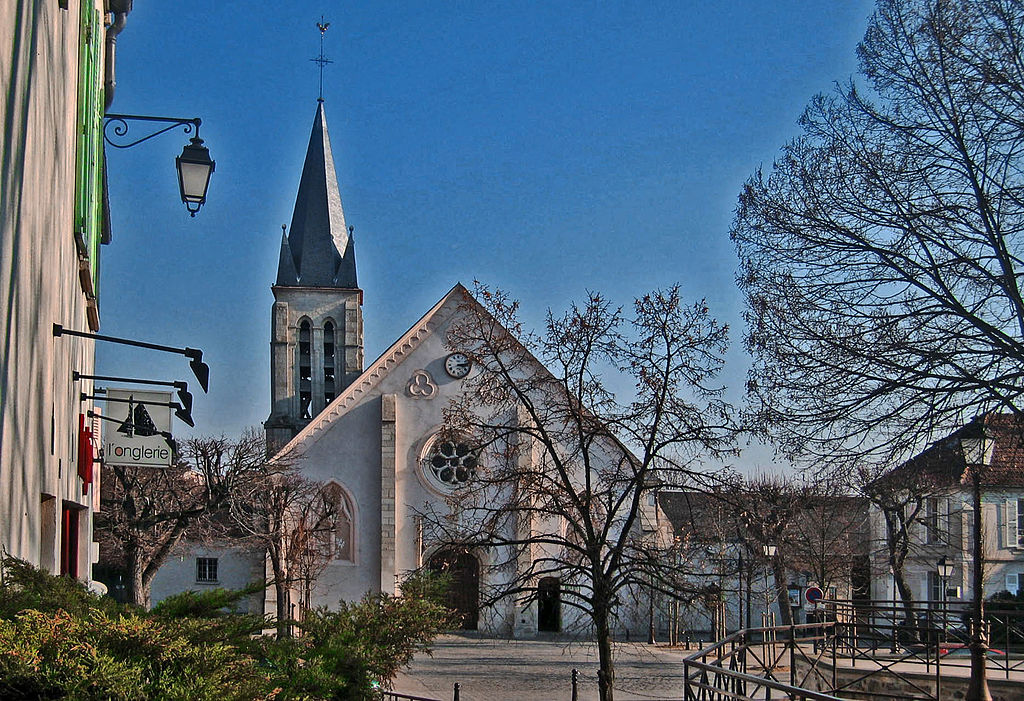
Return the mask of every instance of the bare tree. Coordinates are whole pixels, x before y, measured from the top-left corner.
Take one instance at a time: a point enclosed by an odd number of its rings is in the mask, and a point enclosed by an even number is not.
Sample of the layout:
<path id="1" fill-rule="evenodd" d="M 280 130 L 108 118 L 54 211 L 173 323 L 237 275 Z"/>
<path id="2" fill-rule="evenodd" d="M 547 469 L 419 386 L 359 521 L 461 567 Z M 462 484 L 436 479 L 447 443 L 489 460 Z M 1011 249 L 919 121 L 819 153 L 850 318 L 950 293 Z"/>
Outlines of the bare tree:
<path id="1" fill-rule="evenodd" d="M 1018 0 L 933 1 L 929 0 L 880 0 L 858 51 L 866 85 L 851 82 L 813 100 L 801 119 L 804 134 L 787 145 L 767 176 L 759 171 L 745 185 L 731 233 L 741 259 L 739 282 L 747 297 L 748 347 L 756 359 L 748 381 L 755 418 L 788 454 L 835 458 L 876 456 L 894 466 L 935 437 L 990 409 L 1021 413 L 1024 358 L 1024 297 L 1020 288 L 1024 194 L 1021 168 L 1024 163 L 1024 5 Z"/>
<path id="2" fill-rule="evenodd" d="M 676 287 L 637 298 L 630 315 L 595 293 L 560 317 L 549 313 L 543 334 L 525 333 L 517 317 L 518 304 L 503 294 L 478 285 L 476 295 L 483 305 L 468 299 L 449 332 L 449 346 L 467 355 L 478 369 L 465 379 L 461 396 L 447 411 L 447 440 L 468 445 L 477 456 L 454 475 L 461 484 L 449 502 L 450 513 L 429 509 L 423 514 L 426 538 L 467 548 L 486 547 L 493 555 L 491 601 L 517 596 L 524 604 L 536 599 L 539 579 L 549 576 L 562 580 L 562 604 L 577 609 L 591 625 L 599 648 L 601 700 L 612 701 L 614 685 L 612 641 L 617 605 L 636 589 L 671 594 L 676 584 L 671 538 L 658 538 L 642 520 L 654 513 L 653 493 L 661 485 L 690 483 L 701 476 L 693 470 L 698 456 L 719 454 L 729 448 L 733 425 L 715 378 L 722 365 L 728 330 L 713 319 L 705 303 L 684 304 Z M 634 386 L 627 401 L 619 399 L 610 386 L 624 377 Z"/>
<path id="3" fill-rule="evenodd" d="M 716 495 L 731 506 L 735 512 L 743 540 L 750 545 L 754 555 L 765 563 L 773 575 L 775 600 L 780 612 L 781 623 L 788 626 L 794 622 L 788 592 L 789 571 L 794 563 L 792 543 L 798 514 L 804 506 L 804 491 L 793 480 L 780 476 L 759 476 L 748 479 L 735 479 L 727 486 L 716 491 Z"/>
<path id="4" fill-rule="evenodd" d="M 810 480 L 805 477 L 801 485 L 802 502 L 792 527 L 793 536 L 788 546 L 794 568 L 806 573 L 810 579 L 827 593 L 830 588 L 851 585 L 854 569 L 865 565 L 870 551 L 867 500 L 852 494 L 850 488 L 842 482 L 832 479 Z"/>
<path id="5" fill-rule="evenodd" d="M 262 459 L 252 465 L 244 481 L 233 493 L 230 506 L 231 527 L 239 532 L 241 539 L 264 552 L 271 569 L 276 599 L 276 624 L 278 637 L 286 637 L 291 633 L 289 622 L 294 619 L 292 593 L 298 587 L 301 603 L 308 605 L 315 580 L 335 554 L 329 539 L 335 527 L 336 510 L 333 501 L 328 498 L 322 486 L 303 477 L 286 454 L 267 459 L 266 444 L 262 443 L 263 449 Z M 253 432 L 257 436 L 263 441 L 262 433 Z"/>
<path id="6" fill-rule="evenodd" d="M 920 463 L 929 459 L 931 453 L 926 453 L 897 469 L 879 475 L 865 468 L 860 472 L 860 488 L 865 497 L 875 506 L 884 524 L 884 537 L 879 545 L 883 550 L 887 573 L 892 575 L 898 595 L 904 606 L 904 626 L 914 626 L 914 593 L 905 576 L 905 566 L 907 559 L 920 549 L 926 539 L 919 536 L 921 529 L 933 529 L 935 542 L 949 541 L 948 523 L 940 524 L 937 511 L 929 514 L 929 502 L 942 501 L 951 494 L 959 482 L 941 478 L 935 471 L 923 468 Z M 928 523 L 928 519 L 933 516 L 937 519 L 934 524 Z"/>
<path id="7" fill-rule="evenodd" d="M 158 468 L 104 464 L 101 494 L 102 512 L 97 515 L 97 532 L 104 564 L 126 572 L 126 600 L 141 606 L 148 606 L 152 580 L 173 550 L 186 537 L 195 540 L 202 539 L 212 526 L 211 517 L 226 510 L 230 497 L 243 476 L 264 460 L 263 443 L 251 435 L 247 435 L 235 442 L 219 437 L 194 438 L 183 443 L 179 461 L 171 468 Z"/>

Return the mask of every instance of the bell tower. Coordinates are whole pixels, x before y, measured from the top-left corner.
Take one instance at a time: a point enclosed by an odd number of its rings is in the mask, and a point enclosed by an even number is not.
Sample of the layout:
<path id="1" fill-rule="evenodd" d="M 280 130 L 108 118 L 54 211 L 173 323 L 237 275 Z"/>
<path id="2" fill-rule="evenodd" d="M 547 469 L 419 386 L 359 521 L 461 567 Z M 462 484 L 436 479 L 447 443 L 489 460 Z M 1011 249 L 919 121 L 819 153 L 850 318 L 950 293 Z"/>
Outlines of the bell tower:
<path id="1" fill-rule="evenodd" d="M 280 448 L 359 376 L 363 369 L 362 290 L 358 288 L 352 228 L 346 225 L 329 139 L 323 101 L 319 99 L 301 176 L 290 228 L 283 232 L 277 279 L 272 288 L 275 300 L 272 308 L 271 331 L 271 413 L 265 424 L 268 442 L 273 447 Z"/>

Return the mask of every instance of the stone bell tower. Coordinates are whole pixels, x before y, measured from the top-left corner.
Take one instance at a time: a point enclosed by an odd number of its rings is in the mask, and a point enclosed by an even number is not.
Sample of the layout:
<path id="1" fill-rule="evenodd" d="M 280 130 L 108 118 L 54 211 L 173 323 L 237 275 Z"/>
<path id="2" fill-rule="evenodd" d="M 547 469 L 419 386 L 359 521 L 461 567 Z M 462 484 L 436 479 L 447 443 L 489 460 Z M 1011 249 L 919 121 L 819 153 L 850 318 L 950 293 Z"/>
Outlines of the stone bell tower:
<path id="1" fill-rule="evenodd" d="M 271 413 L 264 425 L 270 446 L 281 447 L 360 375 L 363 368 L 362 290 L 358 288 L 352 230 L 346 226 L 333 160 L 322 98 L 318 103 L 300 181 L 290 228 L 283 236 L 276 283 L 272 287 L 274 298 L 271 323 Z"/>

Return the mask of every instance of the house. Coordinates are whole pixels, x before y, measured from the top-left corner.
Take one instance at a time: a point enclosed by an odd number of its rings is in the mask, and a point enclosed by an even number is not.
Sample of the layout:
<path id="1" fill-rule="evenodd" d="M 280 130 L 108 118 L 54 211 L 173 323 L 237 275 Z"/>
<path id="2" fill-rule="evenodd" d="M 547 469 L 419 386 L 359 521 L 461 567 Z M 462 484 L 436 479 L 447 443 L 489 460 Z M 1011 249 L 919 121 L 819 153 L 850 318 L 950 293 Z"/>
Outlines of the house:
<path id="1" fill-rule="evenodd" d="M 662 491 L 658 496 L 661 508 L 671 523 L 675 540 L 692 573 L 677 592 L 679 606 L 668 597 L 661 598 L 662 625 L 677 628 L 677 637 L 688 632 L 691 638 L 716 639 L 733 630 L 763 626 L 770 618 L 777 622 L 784 619 L 782 606 L 787 607 L 795 624 L 812 621 L 820 607 L 807 599 L 808 588 L 820 589 L 825 602 L 851 600 L 867 589 L 867 506 L 863 499 L 843 494 L 831 494 L 770 479 L 759 485 L 756 480 L 745 487 L 708 491 Z"/>
<path id="2" fill-rule="evenodd" d="M 985 598 L 1004 590 L 1019 594 L 1024 578 L 1024 421 L 1015 415 L 990 413 L 980 416 L 877 480 L 881 487 L 890 488 L 901 496 L 903 520 L 908 524 L 908 550 L 902 572 L 914 600 L 937 602 L 945 599 L 950 604 L 972 600 L 973 538 L 973 474 L 977 469 L 982 508 Z M 887 559 L 887 534 L 885 514 L 877 505 L 872 508 L 872 599 L 889 600 L 900 597 Z M 939 574 L 938 563 L 941 558 L 953 565 L 952 575 L 944 582 Z M 985 445 L 972 459 L 971 438 L 980 435 L 983 430 Z"/>

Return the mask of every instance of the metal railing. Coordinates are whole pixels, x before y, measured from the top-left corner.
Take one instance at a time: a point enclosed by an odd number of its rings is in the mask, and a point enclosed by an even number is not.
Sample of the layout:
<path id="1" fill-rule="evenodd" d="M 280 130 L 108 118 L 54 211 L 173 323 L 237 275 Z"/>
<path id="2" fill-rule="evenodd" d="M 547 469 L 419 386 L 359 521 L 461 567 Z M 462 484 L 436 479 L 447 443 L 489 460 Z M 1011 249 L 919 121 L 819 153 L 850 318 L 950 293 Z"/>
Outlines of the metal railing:
<path id="1" fill-rule="evenodd" d="M 798 625 L 767 627 L 740 631 L 684 659 L 686 701 L 719 701 L 725 699 L 807 699 L 813 701 L 831 701 L 840 698 L 891 699 L 941 699 L 944 676 L 965 676 L 956 668 L 970 668 L 969 656 L 959 656 L 966 651 L 967 637 L 963 605 L 943 606 L 931 601 L 905 608 L 900 601 L 869 605 L 850 602 L 832 602 L 820 611 L 822 621 Z M 991 632 L 989 664 L 990 679 L 1024 672 L 1024 656 L 1009 653 L 1024 650 L 1024 611 L 990 610 L 985 615 Z M 882 675 L 901 680 L 903 692 L 866 691 L 868 679 Z"/>
<path id="2" fill-rule="evenodd" d="M 380 701 L 441 701 L 438 699 L 418 696 L 400 693 L 392 691 L 380 691 Z M 454 686 L 454 692 L 453 701 L 459 701 L 459 685 L 457 682 Z"/>

